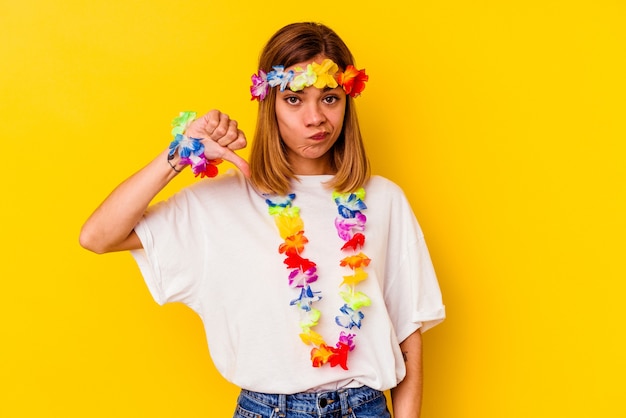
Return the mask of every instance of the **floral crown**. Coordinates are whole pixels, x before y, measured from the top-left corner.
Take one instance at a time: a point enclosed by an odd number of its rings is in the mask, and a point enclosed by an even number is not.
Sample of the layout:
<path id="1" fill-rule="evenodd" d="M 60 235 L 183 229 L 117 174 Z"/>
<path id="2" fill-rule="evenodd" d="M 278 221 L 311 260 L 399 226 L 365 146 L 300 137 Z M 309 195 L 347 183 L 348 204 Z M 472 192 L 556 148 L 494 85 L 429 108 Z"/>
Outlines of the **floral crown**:
<path id="1" fill-rule="evenodd" d="M 302 90 L 306 87 L 313 86 L 321 89 L 326 87 L 333 88 L 341 86 L 347 94 L 354 98 L 360 95 L 365 87 L 365 83 L 370 78 L 365 74 L 365 70 L 358 70 L 353 65 L 348 65 L 344 72 L 340 72 L 338 65 L 329 59 L 324 59 L 321 64 L 314 62 L 307 65 L 305 69 L 297 66 L 294 70 L 284 71 L 284 66 L 280 65 L 272 66 L 273 70 L 267 73 L 263 70 L 259 70 L 258 74 L 252 74 L 252 84 L 250 91 L 252 96 L 251 100 L 256 100 L 260 101 L 264 100 L 269 91 L 270 87 L 280 86 L 280 90 L 284 91 L 288 86 L 291 91 L 298 91 Z"/>

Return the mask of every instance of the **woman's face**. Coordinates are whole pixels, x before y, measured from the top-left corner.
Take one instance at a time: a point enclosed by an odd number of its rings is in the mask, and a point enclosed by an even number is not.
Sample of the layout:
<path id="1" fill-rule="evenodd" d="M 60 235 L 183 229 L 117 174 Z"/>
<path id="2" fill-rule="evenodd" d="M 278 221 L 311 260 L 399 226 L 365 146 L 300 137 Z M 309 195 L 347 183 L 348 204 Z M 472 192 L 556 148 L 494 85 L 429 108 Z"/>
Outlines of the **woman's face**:
<path id="1" fill-rule="evenodd" d="M 346 95 L 342 88 L 339 86 L 333 89 L 320 89 L 313 87 L 307 87 L 300 91 L 294 92 L 288 89 L 284 91 L 277 91 L 276 100 L 276 114 L 280 135 L 286 147 L 288 160 L 295 174 L 334 174 L 328 151 L 332 148 L 340 134 L 343 126 L 346 104 Z M 302 62 L 285 70 L 289 70 L 298 67 L 304 68 L 311 62 Z M 320 63 L 324 57 L 313 60 Z"/>

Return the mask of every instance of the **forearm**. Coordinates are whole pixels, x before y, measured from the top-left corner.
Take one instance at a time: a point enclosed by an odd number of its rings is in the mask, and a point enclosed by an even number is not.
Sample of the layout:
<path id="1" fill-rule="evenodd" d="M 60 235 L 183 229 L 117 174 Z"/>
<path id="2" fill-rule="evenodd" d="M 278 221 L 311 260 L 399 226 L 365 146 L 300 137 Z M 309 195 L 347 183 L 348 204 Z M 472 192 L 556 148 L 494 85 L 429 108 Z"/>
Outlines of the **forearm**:
<path id="1" fill-rule="evenodd" d="M 405 357 L 406 375 L 402 382 L 395 388 L 391 390 L 392 403 L 394 414 L 394 418 L 419 418 L 420 414 L 422 398 L 423 379 L 422 364 L 422 338 L 420 330 L 417 330 L 401 343 L 400 347 Z"/>
<path id="2" fill-rule="evenodd" d="M 80 244 L 85 248 L 98 253 L 103 253 L 136 248 L 139 244 L 137 239 L 131 235 L 135 226 L 140 219 L 154 197 L 178 174 L 167 162 L 167 149 L 147 165 L 118 186 L 102 203 L 87 220 L 83 226 L 80 235 Z M 170 163 L 176 164 L 178 157 Z"/>

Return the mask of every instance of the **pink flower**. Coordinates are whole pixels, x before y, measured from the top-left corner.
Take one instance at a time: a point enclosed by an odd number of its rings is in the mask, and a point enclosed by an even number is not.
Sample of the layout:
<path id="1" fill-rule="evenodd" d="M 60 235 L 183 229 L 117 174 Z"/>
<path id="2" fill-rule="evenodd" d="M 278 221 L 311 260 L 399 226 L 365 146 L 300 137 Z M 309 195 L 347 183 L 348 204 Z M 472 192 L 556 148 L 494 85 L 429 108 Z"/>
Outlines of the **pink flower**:
<path id="1" fill-rule="evenodd" d="M 256 100 L 260 101 L 264 100 L 268 93 L 269 89 L 269 85 L 267 81 L 267 74 L 263 70 L 259 70 L 259 74 L 253 74 L 251 78 L 252 80 L 252 85 L 250 88 L 251 96 L 252 94 L 251 100 Z"/>
<path id="2" fill-rule="evenodd" d="M 351 352 L 355 347 L 354 341 L 355 334 L 347 333 L 346 334 L 343 330 L 340 334 L 339 341 L 337 345 L 338 348 L 339 344 L 342 344 L 347 345 Z"/>
<path id="3" fill-rule="evenodd" d="M 345 241 L 351 240 L 353 232 L 364 231 L 366 219 L 365 215 L 357 211 L 354 218 L 350 218 L 346 219 L 338 217 L 335 220 L 335 226 L 337 230 L 339 237 Z"/>
<path id="4" fill-rule="evenodd" d="M 307 270 L 303 271 L 299 268 L 293 269 L 289 276 L 289 286 L 294 287 L 300 288 L 307 284 L 314 282 L 318 279 L 318 275 L 316 273 L 317 270 L 316 267 L 312 267 Z"/>

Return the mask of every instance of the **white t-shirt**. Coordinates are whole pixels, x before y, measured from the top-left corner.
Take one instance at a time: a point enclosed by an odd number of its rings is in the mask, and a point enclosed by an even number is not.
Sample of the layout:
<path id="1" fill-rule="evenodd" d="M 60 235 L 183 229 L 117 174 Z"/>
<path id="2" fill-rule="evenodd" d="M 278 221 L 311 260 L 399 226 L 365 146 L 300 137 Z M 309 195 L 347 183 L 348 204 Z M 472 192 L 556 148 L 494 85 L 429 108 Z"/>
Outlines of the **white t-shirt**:
<path id="1" fill-rule="evenodd" d="M 421 230 L 404 195 L 397 185 L 379 176 L 373 176 L 366 185 L 366 242 L 362 251 L 372 260 L 366 270 L 370 277 L 357 285 L 357 289 L 371 298 L 372 304 L 361 309 L 364 314 L 361 329 L 353 328 L 356 348 L 349 355 L 348 370 L 328 365 L 318 368 L 311 367 L 310 348 L 300 340 L 299 309 L 289 304 L 300 292 L 288 286 L 288 271 L 278 250 L 282 241 L 264 199 L 238 171 L 232 170 L 214 179 L 200 181 L 178 193 L 168 200 L 150 207 L 135 229 L 143 245 L 143 250 L 132 251 L 156 303 L 183 302 L 202 318 L 213 362 L 222 375 L 237 386 L 253 391 L 269 393 L 291 393 L 366 385 L 382 391 L 393 387 L 405 376 L 405 364 L 398 344 L 419 328 L 424 332 L 444 319 L 445 313 L 438 284 Z M 322 299 L 314 304 L 323 314 L 314 330 L 324 336 L 329 345 L 334 345 L 341 329 L 334 321 L 344 303 L 338 292 L 344 275 L 351 274 L 338 263 L 345 255 L 339 250 L 343 244 L 334 225 L 337 209 L 330 190 L 322 185 L 332 176 L 301 176 L 293 183 L 294 205 L 299 207 L 308 243 L 302 256 L 316 262 L 319 277 L 313 288 L 322 291 Z"/>

